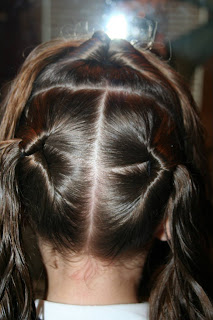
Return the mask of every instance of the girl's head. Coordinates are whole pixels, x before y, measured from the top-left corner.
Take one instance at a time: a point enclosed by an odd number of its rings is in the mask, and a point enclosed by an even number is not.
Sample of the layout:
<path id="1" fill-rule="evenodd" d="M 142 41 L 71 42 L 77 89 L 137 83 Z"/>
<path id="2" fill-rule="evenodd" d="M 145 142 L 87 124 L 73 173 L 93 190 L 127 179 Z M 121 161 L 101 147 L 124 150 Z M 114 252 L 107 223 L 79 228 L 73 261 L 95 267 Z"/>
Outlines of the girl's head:
<path id="1" fill-rule="evenodd" d="M 140 52 L 125 41 L 111 41 L 104 33 L 95 33 L 93 38 L 79 45 L 64 41 L 58 41 L 43 45 L 33 51 L 26 61 L 12 87 L 4 106 L 1 129 L 1 173 L 2 249 L 4 253 L 1 258 L 3 264 L 2 273 L 10 272 L 1 288 L 2 312 L 17 317 L 21 304 L 23 319 L 31 314 L 31 298 L 27 268 L 25 264 L 19 231 L 22 223 L 27 219 L 40 238 L 59 252 L 88 255 L 104 261 L 116 261 L 145 252 L 167 221 L 169 225 L 167 232 L 171 249 L 166 271 L 161 276 L 161 286 L 155 285 L 150 301 L 159 294 L 159 302 L 155 302 L 155 310 L 151 314 L 152 319 L 163 319 L 164 313 L 173 314 L 173 320 L 183 310 L 190 308 L 187 298 L 195 303 L 199 302 L 200 312 L 204 312 L 200 297 L 195 288 L 191 288 L 190 278 L 195 276 L 199 287 L 202 281 L 199 274 L 201 266 L 193 260 L 200 247 L 198 227 L 200 222 L 199 211 L 200 202 L 198 188 L 202 160 L 200 147 L 202 143 L 201 129 L 191 97 L 179 78 L 169 67 L 148 52 Z M 24 292 L 19 296 L 17 306 L 11 311 L 7 301 L 13 301 L 20 290 Z M 186 298 L 181 287 L 186 278 L 189 283 Z M 178 294 L 183 298 L 178 303 Z M 202 289 L 200 295 L 206 294 Z"/>

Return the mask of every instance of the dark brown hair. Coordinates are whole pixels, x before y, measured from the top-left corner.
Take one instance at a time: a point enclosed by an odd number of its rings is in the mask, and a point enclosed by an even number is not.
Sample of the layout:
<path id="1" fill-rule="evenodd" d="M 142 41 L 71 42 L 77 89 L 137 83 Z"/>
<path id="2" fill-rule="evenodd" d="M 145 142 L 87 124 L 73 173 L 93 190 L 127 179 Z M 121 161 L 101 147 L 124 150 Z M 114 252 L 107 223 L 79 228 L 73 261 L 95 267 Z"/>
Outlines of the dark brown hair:
<path id="1" fill-rule="evenodd" d="M 211 277 L 205 245 L 205 238 L 202 229 L 201 185 L 202 155 L 202 131 L 192 97 L 177 74 L 161 61 L 149 52 L 140 52 L 124 40 L 111 41 L 105 34 L 98 32 L 89 40 L 81 44 L 60 40 L 41 45 L 30 54 L 14 82 L 2 108 L 2 118 L 0 131 L 1 165 L 0 186 L 1 204 L 0 309 L 1 319 L 35 319 L 33 295 L 20 229 L 24 220 L 28 221 L 39 235 L 58 250 L 87 253 L 104 260 L 118 259 L 132 252 L 142 252 L 152 240 L 159 225 L 169 218 L 171 237 L 169 241 L 170 251 L 166 264 L 151 287 L 150 299 L 150 320 L 169 319 L 199 319 L 212 320 L 213 310 L 210 298 L 212 292 L 207 280 Z"/>

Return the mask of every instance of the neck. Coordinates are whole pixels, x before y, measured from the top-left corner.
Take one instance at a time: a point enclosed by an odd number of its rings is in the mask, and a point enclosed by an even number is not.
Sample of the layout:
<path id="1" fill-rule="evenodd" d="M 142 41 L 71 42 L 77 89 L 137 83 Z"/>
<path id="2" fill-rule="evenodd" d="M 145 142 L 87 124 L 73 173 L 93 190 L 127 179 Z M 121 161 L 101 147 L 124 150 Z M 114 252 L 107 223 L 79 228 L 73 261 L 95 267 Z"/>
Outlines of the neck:
<path id="1" fill-rule="evenodd" d="M 137 293 L 138 284 L 141 274 L 141 266 L 129 265 L 128 267 L 123 265 L 104 264 L 98 260 L 87 256 L 79 257 L 71 262 L 63 259 L 57 255 L 47 257 L 47 254 L 41 250 L 47 272 L 48 280 L 48 285 L 47 300 L 54 302 L 71 304 L 76 305 L 104 305 L 117 304 L 136 303 L 138 302 Z"/>
<path id="2" fill-rule="evenodd" d="M 81 275 L 81 271 L 73 272 L 66 269 L 60 270 L 48 270 L 48 289 L 47 300 L 57 302 L 78 305 L 105 305 L 112 304 L 135 303 L 137 302 L 137 288 L 134 282 L 126 279 L 114 270 L 107 270 L 96 272 L 96 274 L 91 274 L 85 277 L 85 275 Z"/>

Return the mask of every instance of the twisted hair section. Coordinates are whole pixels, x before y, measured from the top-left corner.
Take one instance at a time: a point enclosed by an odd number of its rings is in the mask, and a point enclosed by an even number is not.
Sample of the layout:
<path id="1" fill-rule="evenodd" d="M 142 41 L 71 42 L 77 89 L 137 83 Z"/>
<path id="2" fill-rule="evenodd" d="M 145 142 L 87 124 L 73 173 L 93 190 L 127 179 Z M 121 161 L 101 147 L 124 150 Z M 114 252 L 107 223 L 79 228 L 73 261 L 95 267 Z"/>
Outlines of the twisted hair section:
<path id="1" fill-rule="evenodd" d="M 23 251 L 20 227 L 22 219 L 18 188 L 15 171 L 16 166 L 21 154 L 19 146 L 20 140 L 16 139 L 5 141 L 0 143 L 0 148 L 1 160 L 0 164 L 1 168 L 0 175 L 0 206 L 1 210 L 0 225 L 1 236 L 0 243 L 0 270 L 1 274 L 0 295 L 0 319 L 28 319 L 30 314 L 31 319 L 34 319 L 33 313 L 34 313 L 32 301 L 32 288 L 28 269 L 26 265 L 25 256 Z"/>
<path id="2" fill-rule="evenodd" d="M 170 223 L 171 240 L 170 241 L 171 253 L 165 268 L 159 275 L 153 289 L 151 296 L 151 303 L 155 304 L 155 308 L 150 309 L 151 315 L 151 319 L 180 319 L 184 314 L 184 319 L 211 319 L 213 315 L 211 298 L 212 296 L 212 288 L 209 279 L 212 279 L 212 267 L 206 264 L 207 257 L 202 237 L 199 228 L 201 227 L 202 221 L 199 215 L 201 210 L 200 206 L 198 189 L 189 172 L 184 165 L 178 165 L 174 172 L 174 189 L 168 202 L 166 210 L 169 217 Z"/>
<path id="3" fill-rule="evenodd" d="M 138 255 L 149 247 L 160 224 L 169 218 L 171 236 L 170 242 L 171 253 L 167 263 L 151 291 L 150 302 L 150 319 L 212 319 L 212 307 L 209 296 L 213 293 L 201 276 L 208 263 L 207 257 L 203 252 L 203 258 L 196 259 L 203 250 L 203 243 L 199 233 L 200 215 L 200 205 L 198 184 L 192 176 L 200 178 L 201 162 L 200 148 L 202 144 L 201 129 L 191 96 L 175 73 L 151 54 L 138 51 L 126 41 L 111 41 L 103 33 L 96 33 L 93 38 L 79 45 L 60 40 L 43 45 L 33 51 L 24 64 L 4 103 L 0 134 L 2 140 L 9 139 L 1 154 L 2 220 L 2 244 L 4 248 L 2 270 L 1 305 L 5 318 L 33 319 L 34 314 L 31 286 L 20 238 L 20 228 L 23 217 L 29 222 L 40 237 L 61 252 L 67 252 L 89 254 L 106 261 L 123 259 L 133 252 Z M 18 294 L 17 310 L 12 308 Z"/>

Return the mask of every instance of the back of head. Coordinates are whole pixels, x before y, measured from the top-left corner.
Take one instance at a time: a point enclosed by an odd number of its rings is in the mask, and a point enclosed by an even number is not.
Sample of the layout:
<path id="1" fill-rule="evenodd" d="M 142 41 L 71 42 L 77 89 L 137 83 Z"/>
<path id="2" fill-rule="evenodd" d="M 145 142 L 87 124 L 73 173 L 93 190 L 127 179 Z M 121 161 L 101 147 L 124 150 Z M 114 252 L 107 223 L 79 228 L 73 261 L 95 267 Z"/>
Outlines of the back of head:
<path id="1" fill-rule="evenodd" d="M 201 222 L 198 186 L 202 160 L 200 147 L 202 143 L 201 129 L 192 99 L 176 73 L 148 52 L 140 52 L 123 40 L 111 41 L 104 33 L 95 33 L 93 38 L 79 45 L 60 41 L 41 46 L 28 57 L 7 98 L 1 128 L 1 145 L 2 243 L 4 264 L 2 276 L 11 271 L 1 288 L 1 310 L 3 318 L 26 319 L 34 317 L 31 303 L 30 282 L 19 235 L 19 230 L 23 219 L 27 219 L 41 238 L 59 251 L 90 255 L 105 261 L 118 260 L 142 253 L 152 241 L 160 225 L 168 219 L 170 224 L 169 237 L 171 252 L 167 265 L 153 288 L 150 299 L 151 306 L 150 319 L 178 319 L 184 315 L 186 319 L 211 319 L 212 308 L 207 296 L 208 288 L 201 276 L 205 263 L 199 263 L 203 255 L 199 227 Z M 17 297 L 16 291 L 20 295 L 17 307 L 12 309 L 7 303 Z M 201 254 L 198 262 L 193 260 Z M 21 298 L 20 290 L 26 293 Z"/>

